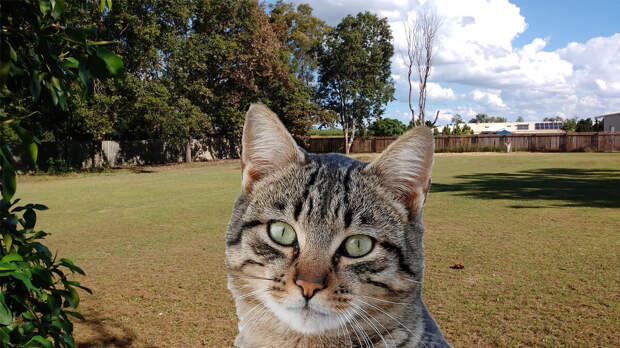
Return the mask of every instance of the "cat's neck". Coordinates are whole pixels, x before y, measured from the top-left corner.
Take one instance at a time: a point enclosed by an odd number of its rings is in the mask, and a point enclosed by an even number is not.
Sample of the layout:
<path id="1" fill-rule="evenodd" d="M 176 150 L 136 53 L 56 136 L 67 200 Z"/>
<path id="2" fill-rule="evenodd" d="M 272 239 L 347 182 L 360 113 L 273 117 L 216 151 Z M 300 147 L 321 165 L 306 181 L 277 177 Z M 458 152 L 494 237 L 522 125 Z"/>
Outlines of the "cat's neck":
<path id="1" fill-rule="evenodd" d="M 242 348 L 251 347 L 364 347 L 368 346 L 407 347 L 427 346 L 440 347 L 449 347 L 422 303 L 407 305 L 401 305 L 399 309 L 391 309 L 390 314 L 361 311 L 337 328 L 314 335 L 306 335 L 293 330 L 283 323 L 267 308 L 257 309 L 257 305 L 241 300 L 236 302 L 241 320 L 239 324 L 239 334 L 236 339 L 235 345 Z"/>

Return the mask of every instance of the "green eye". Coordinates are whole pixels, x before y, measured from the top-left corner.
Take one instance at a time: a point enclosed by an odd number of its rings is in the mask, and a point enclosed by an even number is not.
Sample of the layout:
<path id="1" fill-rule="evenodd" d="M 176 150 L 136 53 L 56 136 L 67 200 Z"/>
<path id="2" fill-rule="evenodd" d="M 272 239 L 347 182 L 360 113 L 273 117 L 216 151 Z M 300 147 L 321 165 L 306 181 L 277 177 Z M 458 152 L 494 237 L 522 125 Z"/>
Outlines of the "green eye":
<path id="1" fill-rule="evenodd" d="M 290 225 L 283 222 L 274 222 L 269 225 L 269 234 L 273 241 L 281 245 L 286 246 L 291 246 L 295 242 L 296 238 L 296 233 Z"/>
<path id="2" fill-rule="evenodd" d="M 355 235 L 346 239 L 344 243 L 344 249 L 347 256 L 355 258 L 363 256 L 369 253 L 372 249 L 374 244 L 374 240 L 370 237 L 366 235 Z"/>

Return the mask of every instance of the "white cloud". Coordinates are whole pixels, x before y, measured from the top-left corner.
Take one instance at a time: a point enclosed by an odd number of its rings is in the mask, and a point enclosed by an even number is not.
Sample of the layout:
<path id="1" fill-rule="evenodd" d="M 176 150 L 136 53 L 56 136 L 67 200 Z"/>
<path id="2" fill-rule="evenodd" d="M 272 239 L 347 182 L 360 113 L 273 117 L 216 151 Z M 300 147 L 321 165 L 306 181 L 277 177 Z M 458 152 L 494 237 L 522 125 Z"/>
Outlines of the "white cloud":
<path id="1" fill-rule="evenodd" d="M 470 96 L 474 101 L 479 102 L 491 106 L 501 108 L 505 108 L 506 106 L 502 99 L 500 95 L 501 91 L 497 90 L 483 91 L 479 89 L 475 89 L 470 92 Z"/>
<path id="2" fill-rule="evenodd" d="M 367 10 L 387 18 L 393 31 L 395 50 L 395 55 L 392 62 L 392 71 L 396 86 L 398 103 L 406 103 L 408 90 L 406 66 L 402 54 L 406 45 L 403 22 L 414 17 L 422 4 L 434 8 L 443 19 L 429 89 L 428 107 L 449 110 L 468 117 L 480 112 L 505 116 L 511 119 L 521 116 L 529 120 L 558 115 L 565 117 L 584 116 L 620 111 L 620 32 L 608 37 L 595 37 L 583 43 L 573 42 L 558 50 L 546 50 L 548 38 L 536 38 L 522 47 L 513 47 L 513 41 L 528 28 L 527 19 L 520 12 L 519 7 L 506 0 L 439 0 L 417 1 L 395 0 L 388 1 L 370 0 L 363 2 L 352 0 L 318 0 L 311 2 L 316 15 L 335 26 L 345 15 Z M 457 93 L 452 85 L 460 86 Z"/>

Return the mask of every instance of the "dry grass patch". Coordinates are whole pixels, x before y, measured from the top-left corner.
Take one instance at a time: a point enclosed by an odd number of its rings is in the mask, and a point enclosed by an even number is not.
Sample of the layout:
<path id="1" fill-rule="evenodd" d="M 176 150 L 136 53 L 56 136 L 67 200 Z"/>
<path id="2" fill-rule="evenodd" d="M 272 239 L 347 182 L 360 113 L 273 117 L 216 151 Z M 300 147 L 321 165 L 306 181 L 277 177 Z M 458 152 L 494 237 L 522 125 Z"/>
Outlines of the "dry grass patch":
<path id="1" fill-rule="evenodd" d="M 425 236 L 426 264 L 424 299 L 448 338 L 456 347 L 479 346 L 615 346 L 620 339 L 617 329 L 620 321 L 618 264 L 620 245 L 620 154 L 553 154 L 533 155 L 518 153 L 481 156 L 437 156 L 433 175 L 433 185 L 424 216 L 427 232 Z M 45 202 L 51 209 L 39 215 L 40 228 L 54 234 L 48 239 L 51 249 L 71 258 L 86 270 L 87 277 L 80 280 L 95 291 L 93 296 L 83 294 L 81 309 L 87 320 L 76 325 L 78 347 L 230 347 L 236 333 L 236 318 L 232 299 L 227 290 L 224 263 L 224 234 L 233 203 L 240 190 L 239 162 L 231 161 L 214 165 L 193 165 L 55 178 L 24 178 L 18 188 L 18 196 L 29 202 Z M 460 262 L 466 267 L 458 271 L 449 267 Z"/>

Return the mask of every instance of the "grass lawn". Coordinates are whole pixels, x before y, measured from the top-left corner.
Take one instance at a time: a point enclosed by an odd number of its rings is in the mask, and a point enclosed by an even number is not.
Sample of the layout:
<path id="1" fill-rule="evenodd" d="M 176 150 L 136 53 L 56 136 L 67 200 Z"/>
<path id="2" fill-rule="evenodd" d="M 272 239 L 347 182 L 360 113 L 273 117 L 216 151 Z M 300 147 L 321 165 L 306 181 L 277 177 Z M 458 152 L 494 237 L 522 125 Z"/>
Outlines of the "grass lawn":
<path id="1" fill-rule="evenodd" d="M 604 347 L 617 346 L 620 338 L 620 154 L 584 153 L 541 154 L 514 153 L 510 154 L 462 155 L 439 154 L 436 158 L 431 192 L 424 213 L 426 265 L 424 299 L 447 338 L 456 347 L 489 346 Z M 227 288 L 224 264 L 224 235 L 233 202 L 240 190 L 240 166 L 238 161 L 223 161 L 218 163 L 176 167 L 145 168 L 138 171 L 123 171 L 106 174 L 62 177 L 21 177 L 16 196 L 27 202 L 45 203 L 51 209 L 39 214 L 38 227 L 52 234 L 46 243 L 62 256 L 71 258 L 88 273 L 80 281 L 93 289 L 94 295 L 83 294 L 80 307 L 87 320 L 75 325 L 78 347 L 230 347 L 236 332 L 235 310 Z M 461 262 L 466 268 L 456 271 L 449 267 Z"/>

